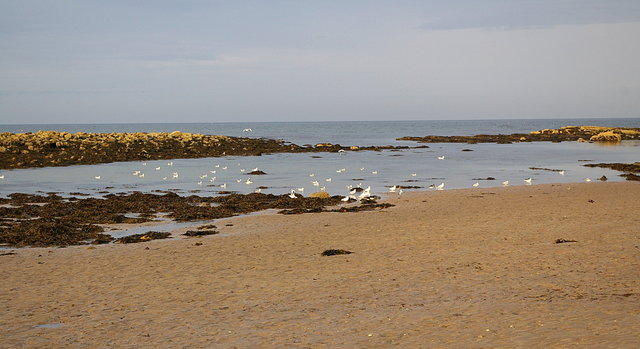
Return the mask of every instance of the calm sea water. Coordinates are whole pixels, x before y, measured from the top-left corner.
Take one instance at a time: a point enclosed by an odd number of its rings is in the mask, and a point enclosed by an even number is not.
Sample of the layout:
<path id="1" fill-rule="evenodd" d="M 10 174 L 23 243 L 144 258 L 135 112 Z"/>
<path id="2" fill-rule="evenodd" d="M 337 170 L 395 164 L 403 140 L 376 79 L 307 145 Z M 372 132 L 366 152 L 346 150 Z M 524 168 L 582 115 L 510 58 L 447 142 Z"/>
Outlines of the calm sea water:
<path id="1" fill-rule="evenodd" d="M 15 192 L 33 193 L 57 192 L 64 196 L 76 191 L 94 196 L 119 192 L 171 190 L 181 194 L 217 195 L 220 189 L 248 193 L 260 186 L 268 187 L 261 192 L 279 194 L 288 193 L 291 189 L 304 188 L 304 196 L 323 187 L 332 195 L 345 195 L 349 186 L 371 186 L 372 192 L 385 193 L 391 185 L 411 185 L 427 191 L 428 185 L 445 183 L 445 189 L 467 188 L 477 181 L 480 188 L 498 186 L 507 179 L 511 185 L 525 185 L 524 178 L 532 177 L 534 183 L 581 182 L 588 178 L 595 179 L 605 175 L 612 181 L 622 180 L 615 171 L 582 167 L 587 162 L 640 162 L 640 142 L 629 141 L 618 145 L 609 145 L 569 142 L 557 143 L 543 142 L 501 145 L 493 144 L 429 144 L 430 148 L 397 151 L 267 155 L 256 157 L 232 157 L 173 160 L 173 166 L 168 165 L 169 161 L 128 162 L 94 165 L 0 171 L 0 197 Z M 170 132 L 174 131 L 281 139 L 298 144 L 337 143 L 344 145 L 417 145 L 413 142 L 401 142 L 394 140 L 400 136 L 506 134 L 572 125 L 591 125 L 640 127 L 640 118 L 627 119 L 489 120 L 455 121 L 314 122 L 277 123 L 140 124 L 34 125 L 0 125 L 1 132 L 34 132 L 41 130 L 76 132 Z M 250 176 L 245 174 L 256 167 L 268 173 L 263 176 Z M 565 176 L 553 171 L 533 170 L 529 167 L 540 167 L 565 170 Z M 473 178 L 495 177 L 496 181 L 479 181 Z M 132 174 L 137 171 L 144 173 L 144 177 Z"/>

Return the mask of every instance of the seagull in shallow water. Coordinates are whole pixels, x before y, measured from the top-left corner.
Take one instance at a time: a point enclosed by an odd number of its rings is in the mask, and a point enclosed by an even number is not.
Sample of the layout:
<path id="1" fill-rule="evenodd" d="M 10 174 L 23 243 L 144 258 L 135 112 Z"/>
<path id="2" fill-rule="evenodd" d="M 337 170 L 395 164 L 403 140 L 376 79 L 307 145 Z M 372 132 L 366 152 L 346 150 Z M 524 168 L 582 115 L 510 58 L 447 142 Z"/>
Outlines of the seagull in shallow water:
<path id="1" fill-rule="evenodd" d="M 435 187 L 435 185 L 433 184 L 431 184 L 427 187 L 430 189 L 434 189 Z"/>
<path id="2" fill-rule="evenodd" d="M 565 175 L 565 170 L 561 170 L 560 172 L 559 170 L 559 174 L 563 176 Z"/>
<path id="3" fill-rule="evenodd" d="M 302 188 L 297 188 L 297 190 L 298 192 L 303 193 L 304 191 L 304 187 L 300 187 Z"/>
<path id="4" fill-rule="evenodd" d="M 378 173 L 378 171 L 372 171 L 371 173 L 375 175 L 379 174 Z"/>
<path id="5" fill-rule="evenodd" d="M 247 128 L 243 129 L 243 132 L 252 132 L 254 131 L 250 128 Z"/>
<path id="6" fill-rule="evenodd" d="M 253 183 L 250 178 L 246 180 L 245 184 L 247 184 L 248 185 Z"/>
<path id="7" fill-rule="evenodd" d="M 445 158 L 445 156 L 438 156 L 438 160 L 444 160 Z"/>
<path id="8" fill-rule="evenodd" d="M 587 182 L 591 182 L 592 180 L 589 178 L 585 178 L 586 183 Z"/>
<path id="9" fill-rule="evenodd" d="M 155 170 L 158 171 L 162 168 L 160 167 L 156 167 Z"/>
<path id="10" fill-rule="evenodd" d="M 523 181 L 528 185 L 531 185 L 532 183 L 532 178 L 528 178 Z"/>
<path id="11" fill-rule="evenodd" d="M 324 180 L 327 182 L 331 182 L 332 180 L 332 178 L 328 178 Z"/>
<path id="12" fill-rule="evenodd" d="M 227 186 L 227 184 L 225 183 L 223 184 L 222 185 L 221 183 L 220 188 L 226 188 Z"/>
<path id="13" fill-rule="evenodd" d="M 436 186 L 436 190 L 442 190 L 444 189 L 444 185 L 446 184 L 442 183 L 440 185 Z"/>
<path id="14" fill-rule="evenodd" d="M 262 189 L 263 188 L 257 188 L 255 191 L 255 193 L 261 193 Z"/>
<path id="15" fill-rule="evenodd" d="M 502 183 L 503 186 L 508 186 L 509 185 L 509 181 L 508 180 L 503 182 Z"/>
<path id="16" fill-rule="evenodd" d="M 315 175 L 316 174 L 313 173 L 309 174 L 309 177 L 314 177 Z"/>
<path id="17" fill-rule="evenodd" d="M 174 179 L 177 179 L 179 176 L 180 175 L 176 172 L 175 171 L 172 175 L 173 180 Z"/>
<path id="18" fill-rule="evenodd" d="M 472 185 L 474 187 L 478 187 L 479 186 L 479 182 L 477 182 Z"/>
<path id="19" fill-rule="evenodd" d="M 139 178 L 143 178 L 146 176 L 144 175 L 146 174 L 142 173 L 138 175 Z"/>
<path id="20" fill-rule="evenodd" d="M 96 176 L 94 177 L 96 180 L 100 180 L 101 178 L 101 176 Z"/>
<path id="21" fill-rule="evenodd" d="M 173 166 L 173 162 L 168 162 L 167 165 L 169 166 Z"/>
<path id="22" fill-rule="evenodd" d="M 413 177 L 416 177 L 417 175 L 417 173 L 411 173 L 412 178 Z"/>
<path id="23" fill-rule="evenodd" d="M 227 170 L 228 168 L 228 166 L 224 166 L 223 168 L 222 166 L 222 170 Z"/>
<path id="24" fill-rule="evenodd" d="M 397 186 L 398 185 L 395 185 L 389 188 L 389 192 L 396 192 Z"/>

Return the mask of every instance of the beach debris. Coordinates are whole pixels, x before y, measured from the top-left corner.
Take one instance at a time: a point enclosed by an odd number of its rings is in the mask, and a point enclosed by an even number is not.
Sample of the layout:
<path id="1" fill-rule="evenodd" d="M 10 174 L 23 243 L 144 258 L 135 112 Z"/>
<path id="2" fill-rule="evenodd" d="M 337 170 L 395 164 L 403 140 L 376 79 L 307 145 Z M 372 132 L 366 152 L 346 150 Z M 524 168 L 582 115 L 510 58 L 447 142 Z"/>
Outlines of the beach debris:
<path id="1" fill-rule="evenodd" d="M 354 252 L 346 250 L 340 249 L 330 249 L 323 251 L 321 254 L 321 256 L 326 256 L 343 255 L 350 254 L 354 253 Z"/>
<path id="2" fill-rule="evenodd" d="M 604 182 L 608 180 L 608 179 L 604 174 L 603 176 L 599 178 L 599 180 Z"/>
<path id="3" fill-rule="evenodd" d="M 149 241 L 157 239 L 165 239 L 170 237 L 172 233 L 166 232 L 161 232 L 152 231 L 142 234 L 136 234 L 116 239 L 114 243 L 121 243 L 125 244 L 130 243 L 136 243 Z"/>
<path id="4" fill-rule="evenodd" d="M 6 252 L 0 253 L 0 256 L 14 255 L 18 254 L 12 251 L 8 251 L 10 252 Z"/>
<path id="5" fill-rule="evenodd" d="M 560 238 L 561 239 L 558 239 L 554 242 L 557 244 L 563 243 L 567 243 L 578 242 L 577 240 L 573 240 Z"/>

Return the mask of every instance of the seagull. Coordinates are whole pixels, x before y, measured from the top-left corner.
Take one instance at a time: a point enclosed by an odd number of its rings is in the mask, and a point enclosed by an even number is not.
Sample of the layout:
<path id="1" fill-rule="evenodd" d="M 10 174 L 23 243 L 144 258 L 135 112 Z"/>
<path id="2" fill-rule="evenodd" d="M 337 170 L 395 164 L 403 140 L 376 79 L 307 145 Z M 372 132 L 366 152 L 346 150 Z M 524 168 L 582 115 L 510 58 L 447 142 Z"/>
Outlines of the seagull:
<path id="1" fill-rule="evenodd" d="M 442 183 L 440 185 L 436 186 L 436 190 L 442 190 L 444 189 L 444 185 L 446 184 Z"/>
<path id="2" fill-rule="evenodd" d="M 213 183 L 213 181 L 214 183 L 217 177 L 216 178 L 215 176 L 211 178 L 210 181 L 211 182 Z"/>
<path id="3" fill-rule="evenodd" d="M 213 174 L 216 174 L 218 172 L 215 170 L 210 170 L 209 172 Z"/>
<path id="4" fill-rule="evenodd" d="M 101 178 L 101 176 L 96 176 L 94 177 L 96 180 L 100 180 Z"/>
<path id="5" fill-rule="evenodd" d="M 197 184 L 200 186 L 204 185 L 203 184 L 202 180 L 201 182 L 200 180 Z"/>
<path id="6" fill-rule="evenodd" d="M 309 174 L 309 177 L 314 177 L 315 175 L 316 174 L 313 173 Z"/>
<path id="7" fill-rule="evenodd" d="M 243 132 L 252 132 L 254 131 L 250 128 L 247 128 L 243 129 Z"/>
<path id="8" fill-rule="evenodd" d="M 174 179 L 177 179 L 179 176 L 180 175 L 176 172 L 175 171 L 172 175 L 173 180 Z"/>
<path id="9" fill-rule="evenodd" d="M 379 174 L 378 173 L 378 171 L 372 171 L 371 173 L 375 175 Z"/>
<path id="10" fill-rule="evenodd" d="M 326 187 L 324 186 L 322 187 L 320 187 L 320 191 L 326 191 Z"/>
<path id="11" fill-rule="evenodd" d="M 444 160 L 445 158 L 445 156 L 438 156 L 438 160 Z"/>
<path id="12" fill-rule="evenodd" d="M 199 176 L 201 180 L 202 179 L 207 178 L 208 175 L 206 174 Z"/>
<path id="13" fill-rule="evenodd" d="M 371 187 L 369 185 L 359 196 L 360 199 L 367 197 L 371 196 L 370 195 L 370 191 Z"/>
<path id="14" fill-rule="evenodd" d="M 147 163 L 145 162 L 141 165 L 143 166 L 147 166 Z"/>
<path id="15" fill-rule="evenodd" d="M 350 190 L 349 194 L 352 195 L 353 195 L 357 193 L 357 190 L 355 189 L 351 189 L 353 190 Z"/>
<path id="16" fill-rule="evenodd" d="M 221 166 L 218 164 L 217 164 L 213 167 L 218 168 Z"/>
<path id="17" fill-rule="evenodd" d="M 146 176 L 144 175 L 146 174 L 142 173 L 138 175 L 139 178 L 143 178 Z"/>
<path id="18" fill-rule="evenodd" d="M 474 187 L 478 187 L 479 186 L 479 182 L 477 182 L 472 185 Z"/>
<path id="19" fill-rule="evenodd" d="M 359 171 L 363 171 L 366 169 L 363 167 L 359 169 L 361 170 Z"/>
<path id="20" fill-rule="evenodd" d="M 227 184 L 225 183 L 223 184 L 222 185 L 221 183 L 220 188 L 226 188 L 227 186 Z"/>
<path id="21" fill-rule="evenodd" d="M 345 153 L 345 150 L 341 149 L 337 151 L 339 152 L 337 153 Z"/>
<path id="22" fill-rule="evenodd" d="M 503 186 L 508 186 L 509 185 L 509 181 L 508 180 L 503 182 L 502 183 Z"/>
<path id="23" fill-rule="evenodd" d="M 163 181 L 164 179 L 166 182 L 167 178 L 168 177 L 163 177 Z"/>
<path id="24" fill-rule="evenodd" d="M 289 197 L 294 199 L 298 197 L 296 195 L 294 189 L 291 189 L 291 191 L 289 195 Z"/>
<path id="25" fill-rule="evenodd" d="M 312 182 L 313 186 L 319 186 L 319 182 L 317 181 L 312 181 L 311 184 Z"/>
<path id="26" fill-rule="evenodd" d="M 162 168 L 160 167 L 156 167 L 155 170 L 158 171 Z"/>
<path id="27" fill-rule="evenodd" d="M 561 170 L 560 172 L 559 170 L 559 174 L 563 176 L 565 175 L 565 170 Z"/>
<path id="28" fill-rule="evenodd" d="M 222 166 L 222 170 L 227 170 L 228 166 L 224 166 L 223 168 Z"/>
<path id="29" fill-rule="evenodd" d="M 252 168 L 252 172 L 258 171 L 260 169 L 257 167 L 253 169 Z"/>
<path id="30" fill-rule="evenodd" d="M 255 193 L 261 193 L 262 188 L 259 188 L 255 190 Z"/>
<path id="31" fill-rule="evenodd" d="M 398 185 L 395 185 L 389 188 L 389 192 L 396 192 L 397 186 Z"/>
<path id="32" fill-rule="evenodd" d="M 430 189 L 434 189 L 435 187 L 435 185 L 433 184 L 431 184 L 427 187 Z"/>
<path id="33" fill-rule="evenodd" d="M 528 178 L 523 181 L 528 185 L 531 185 L 532 183 L 532 178 Z"/>
<path id="34" fill-rule="evenodd" d="M 138 170 L 137 170 L 133 172 L 132 175 L 137 176 L 142 172 Z"/>
<path id="35" fill-rule="evenodd" d="M 246 180 L 245 184 L 247 184 L 248 185 L 253 183 L 250 178 Z"/>
<path id="36" fill-rule="evenodd" d="M 327 182 L 331 182 L 332 180 L 332 178 L 328 178 L 324 180 Z"/>
<path id="37" fill-rule="evenodd" d="M 591 182 L 591 179 L 589 178 L 585 178 L 586 183 L 587 182 Z"/>
<path id="38" fill-rule="evenodd" d="M 240 169 L 240 172 L 243 173 L 245 172 L 245 169 Z"/>
<path id="39" fill-rule="evenodd" d="M 242 179 L 237 179 L 236 181 L 237 183 L 241 183 L 242 181 Z"/>
<path id="40" fill-rule="evenodd" d="M 350 198 L 347 196 L 346 196 L 342 198 L 341 201 L 346 202 L 348 202 Z"/>
<path id="41" fill-rule="evenodd" d="M 300 187 L 302 188 L 297 188 L 297 190 L 298 192 L 303 193 L 304 191 L 304 187 Z"/>
<path id="42" fill-rule="evenodd" d="M 417 175 L 417 173 L 411 173 L 412 178 L 413 177 L 416 177 Z"/>
<path id="43" fill-rule="evenodd" d="M 173 162 L 168 162 L 167 165 L 169 166 L 173 166 Z"/>

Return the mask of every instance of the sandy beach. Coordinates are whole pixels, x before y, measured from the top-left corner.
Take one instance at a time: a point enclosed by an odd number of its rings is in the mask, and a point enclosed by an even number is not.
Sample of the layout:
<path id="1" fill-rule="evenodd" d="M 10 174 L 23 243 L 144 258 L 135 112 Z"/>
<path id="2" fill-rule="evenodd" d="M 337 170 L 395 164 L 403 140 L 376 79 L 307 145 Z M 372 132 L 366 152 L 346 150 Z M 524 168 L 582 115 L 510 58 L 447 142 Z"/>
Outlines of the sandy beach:
<path id="1" fill-rule="evenodd" d="M 0 255 L 0 348 L 132 348 L 136 347 L 181 348 L 245 348 L 268 347 L 317 348 L 460 347 L 561 348 L 638 348 L 640 342 L 640 183 L 623 182 L 560 184 L 407 193 L 384 200 L 397 206 L 372 212 L 287 215 L 267 214 L 216 221 L 221 234 L 208 237 L 158 241 L 137 244 L 1 250 Z M 325 249 L 353 250 L 352 255 L 320 256 Z M 576 242 L 555 243 L 559 238 Z"/>

